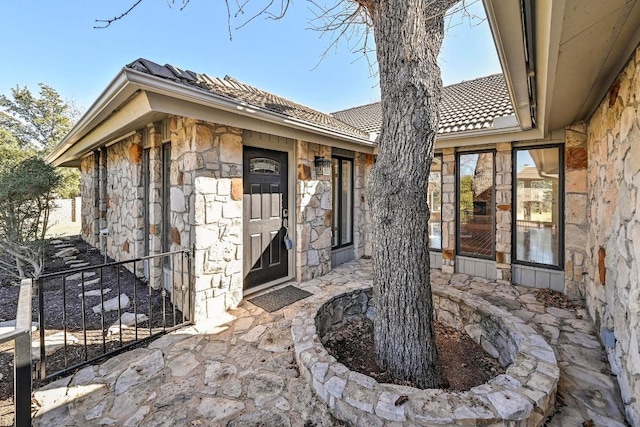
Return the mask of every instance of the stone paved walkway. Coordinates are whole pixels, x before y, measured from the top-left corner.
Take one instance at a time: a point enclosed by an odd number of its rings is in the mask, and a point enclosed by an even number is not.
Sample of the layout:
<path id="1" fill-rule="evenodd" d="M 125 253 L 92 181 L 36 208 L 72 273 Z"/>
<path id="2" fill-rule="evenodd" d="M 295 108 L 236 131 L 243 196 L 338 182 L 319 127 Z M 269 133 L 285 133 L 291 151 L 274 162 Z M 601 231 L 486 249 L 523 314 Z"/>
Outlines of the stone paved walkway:
<path id="1" fill-rule="evenodd" d="M 186 328 L 152 342 L 147 348 L 136 349 L 112 358 L 99 366 L 90 366 L 33 392 L 39 405 L 33 425 L 52 426 L 115 425 L 122 426 L 324 426 L 341 425 L 314 396 L 308 385 L 299 376 L 293 354 L 290 327 L 293 316 L 305 304 L 304 300 L 273 313 L 268 313 L 246 301 L 230 314 L 235 318 L 220 326 Z M 585 309 L 573 311 L 544 306 L 536 300 L 534 289 L 490 282 L 460 274 L 449 275 L 433 270 L 432 275 L 433 286 L 451 286 L 482 296 L 494 304 L 505 308 L 529 323 L 548 339 L 556 353 L 561 371 L 557 400 L 557 411 L 547 425 L 556 427 L 582 426 L 585 421 L 592 420 L 594 426 L 625 426 L 619 389 Z M 359 261 L 339 266 L 330 274 L 298 285 L 315 294 L 322 292 L 334 293 L 371 285 L 371 261 Z"/>

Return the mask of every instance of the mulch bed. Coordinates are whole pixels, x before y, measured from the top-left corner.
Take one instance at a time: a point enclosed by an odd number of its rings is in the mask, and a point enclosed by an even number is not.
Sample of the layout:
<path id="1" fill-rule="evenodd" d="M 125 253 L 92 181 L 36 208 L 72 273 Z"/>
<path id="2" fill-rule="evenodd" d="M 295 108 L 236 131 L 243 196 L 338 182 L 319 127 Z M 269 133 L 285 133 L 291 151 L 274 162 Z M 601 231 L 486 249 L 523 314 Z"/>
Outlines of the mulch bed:
<path id="1" fill-rule="evenodd" d="M 68 281 L 64 285 L 61 277 L 46 279 L 43 284 L 44 292 L 45 334 L 49 335 L 63 331 L 63 310 L 66 317 L 67 332 L 80 340 L 77 345 L 69 345 L 66 352 L 62 349 L 47 357 L 47 372 L 52 373 L 81 362 L 102 355 L 105 349 L 107 353 L 135 340 L 133 328 L 123 330 L 121 343 L 119 333 L 108 335 L 108 328 L 119 320 L 118 311 L 105 312 L 104 317 L 93 312 L 93 306 L 100 304 L 100 297 L 85 297 L 84 306 L 83 301 L 79 296 L 83 291 L 79 281 Z M 134 288 L 136 312 L 149 316 L 149 305 L 152 310 L 151 323 L 152 333 L 162 330 L 164 318 L 166 327 L 173 326 L 173 309 L 167 293 L 164 303 L 165 312 L 163 314 L 163 298 L 160 290 L 153 290 L 149 294 L 149 287 L 123 266 L 103 269 L 101 281 L 103 290 L 110 287 L 111 291 L 104 296 L 105 301 L 124 293 L 132 300 L 130 306 L 121 311 L 134 313 Z M 13 425 L 13 342 L 0 344 L 0 426 Z M 19 286 L 5 277 L 0 277 L 0 321 L 15 319 L 19 290 Z M 105 263 L 104 256 L 97 250 L 76 236 L 66 241 L 78 249 L 77 259 L 88 262 L 90 266 L 98 266 Z M 64 260 L 53 256 L 59 249 L 50 244 L 46 249 L 45 258 L 47 262 L 44 274 L 67 271 L 71 269 Z M 149 321 L 138 324 L 138 339 L 149 337 Z M 39 298 L 34 290 L 33 302 L 33 321 L 37 323 L 39 316 Z M 87 331 L 87 348 L 85 353 L 83 326 L 83 311 L 85 324 Z M 100 284 L 85 286 L 85 290 L 100 289 Z M 85 283 L 100 276 L 100 270 L 96 270 L 96 275 L 86 278 Z M 177 312 L 177 322 L 182 322 L 182 314 Z M 39 339 L 39 332 L 34 332 L 33 339 Z M 42 383 L 34 382 L 34 387 Z M 110 258 L 106 262 L 114 262 Z"/>
<path id="2" fill-rule="evenodd" d="M 467 334 L 445 326 L 439 323 L 435 323 L 436 341 L 441 369 L 449 384 L 448 390 L 457 391 L 464 391 L 484 383 L 505 371 L 498 361 L 490 356 L 471 338 Z M 330 331 L 325 336 L 325 346 L 331 355 L 350 369 L 374 378 L 378 383 L 389 383 L 416 387 L 412 383 L 396 379 L 380 369 L 376 361 L 374 346 L 373 322 L 365 317 L 347 323 L 341 327 Z"/>

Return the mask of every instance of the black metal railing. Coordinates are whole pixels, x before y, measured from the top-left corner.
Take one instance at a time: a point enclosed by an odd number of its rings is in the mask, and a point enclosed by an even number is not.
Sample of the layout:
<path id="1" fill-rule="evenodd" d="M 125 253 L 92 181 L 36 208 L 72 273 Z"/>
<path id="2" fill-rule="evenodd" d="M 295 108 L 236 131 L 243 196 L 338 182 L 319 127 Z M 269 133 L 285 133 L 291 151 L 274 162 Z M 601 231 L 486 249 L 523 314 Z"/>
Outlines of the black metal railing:
<path id="1" fill-rule="evenodd" d="M 15 426 L 22 427 L 27 427 L 31 425 L 31 394 L 32 384 L 31 367 L 32 363 L 31 356 L 32 308 L 32 282 L 29 278 L 21 281 L 16 317 L 15 330 L 4 334 L 0 334 L 0 344 L 12 341 L 14 341 L 14 393 L 13 397 L 14 403 Z"/>
<path id="2" fill-rule="evenodd" d="M 37 363 L 37 377 L 42 380 L 57 377 L 163 334 L 191 323 L 193 319 L 191 297 L 191 257 L 189 251 L 176 251 L 123 261 L 107 263 L 97 266 L 88 266 L 71 270 L 43 275 L 36 279 L 38 298 L 39 343 L 39 359 Z"/>

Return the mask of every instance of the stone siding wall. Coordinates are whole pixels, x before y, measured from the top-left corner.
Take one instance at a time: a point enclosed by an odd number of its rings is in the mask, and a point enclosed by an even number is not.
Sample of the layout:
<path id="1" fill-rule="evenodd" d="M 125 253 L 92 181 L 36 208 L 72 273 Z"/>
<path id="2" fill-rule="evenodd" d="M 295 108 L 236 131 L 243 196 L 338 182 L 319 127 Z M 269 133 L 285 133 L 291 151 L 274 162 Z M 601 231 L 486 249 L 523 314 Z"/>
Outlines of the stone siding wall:
<path id="1" fill-rule="evenodd" d="M 124 261 L 144 255 L 144 229 L 143 212 L 144 214 L 142 175 L 142 156 L 141 133 L 137 133 L 122 141 L 107 148 L 106 177 L 106 226 L 109 231 L 106 237 L 107 245 L 107 254 L 112 258 L 119 261 Z"/>
<path id="2" fill-rule="evenodd" d="M 589 310 L 596 323 L 601 328 L 602 338 L 607 347 L 612 370 L 617 375 L 628 419 L 632 425 L 640 425 L 640 208 L 639 204 L 640 168 L 640 48 L 638 48 L 588 123 L 588 188 L 589 224 L 584 246 L 588 248 L 587 277 L 586 291 Z"/>
<path id="3" fill-rule="evenodd" d="M 565 159 L 565 288 L 565 294 L 574 298 L 584 298 L 585 294 L 585 260 L 587 256 L 587 231 L 589 227 L 587 216 L 587 167 L 588 161 L 586 124 L 577 124 L 566 128 Z"/>
<path id="4" fill-rule="evenodd" d="M 369 210 L 369 206 L 366 188 L 371 169 L 373 165 L 373 155 L 361 153 L 356 153 L 354 164 L 354 178 L 354 244 L 355 258 L 358 259 L 364 256 L 371 256 L 372 252 L 371 241 L 371 219 Z"/>
<path id="5" fill-rule="evenodd" d="M 98 212 L 96 205 L 99 193 L 96 190 L 98 179 L 97 157 L 95 153 L 82 159 L 80 169 L 81 180 L 80 181 L 81 203 L 81 235 L 83 239 L 93 246 L 98 246 Z"/>
<path id="6" fill-rule="evenodd" d="M 326 274 L 331 270 L 332 205 L 331 184 L 331 175 L 316 176 L 314 165 L 315 156 L 321 156 L 327 159 L 331 159 L 331 147 L 305 142 L 297 141 L 297 173 L 296 208 L 296 252 L 297 262 L 296 281 L 305 281 Z"/>

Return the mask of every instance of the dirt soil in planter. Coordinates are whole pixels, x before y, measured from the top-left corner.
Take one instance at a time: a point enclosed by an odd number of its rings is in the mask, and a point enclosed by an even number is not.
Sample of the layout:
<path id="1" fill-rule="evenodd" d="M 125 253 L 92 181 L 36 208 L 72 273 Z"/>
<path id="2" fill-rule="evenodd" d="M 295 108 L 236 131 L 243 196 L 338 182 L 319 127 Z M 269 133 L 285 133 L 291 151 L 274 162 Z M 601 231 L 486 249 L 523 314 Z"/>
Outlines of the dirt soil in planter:
<path id="1" fill-rule="evenodd" d="M 448 390 L 455 391 L 464 391 L 484 383 L 505 371 L 498 361 L 489 355 L 470 337 L 466 333 L 445 326 L 440 323 L 435 323 L 436 340 L 441 368 L 449 384 Z M 412 383 L 395 379 L 385 372 L 380 370 L 375 358 L 373 327 L 373 322 L 365 317 L 347 323 L 341 327 L 330 331 L 324 336 L 325 346 L 329 353 L 351 370 L 370 376 L 380 383 L 389 383 L 416 387 Z"/>
<path id="2" fill-rule="evenodd" d="M 83 325 L 83 302 L 79 295 L 83 292 L 79 281 L 67 281 L 64 285 L 61 276 L 44 280 L 45 335 L 63 332 L 63 306 L 66 306 L 66 315 L 67 332 L 79 340 L 77 344 L 68 346 L 66 357 L 68 367 L 85 360 Z M 103 289 L 110 288 L 110 292 L 105 294 L 104 301 L 116 297 L 122 293 L 127 295 L 131 302 L 129 307 L 123 308 L 122 312 L 134 312 L 134 300 L 137 313 L 148 315 L 151 305 L 152 317 L 151 328 L 153 333 L 161 332 L 164 319 L 167 327 L 173 326 L 173 310 L 168 293 L 164 301 L 165 317 L 163 313 L 163 298 L 160 290 L 153 290 L 149 294 L 149 287 L 124 267 L 103 268 L 101 283 Z M 100 296 L 84 298 L 84 320 L 87 331 L 87 359 L 103 355 L 103 338 L 104 348 L 107 352 L 121 347 L 120 333 L 108 334 L 108 328 L 118 321 L 118 311 L 104 312 L 104 322 L 101 315 L 93 312 L 93 306 L 100 304 Z M 13 341 L 0 344 L 0 427 L 13 426 Z M 18 284 L 7 277 L 0 277 L 0 321 L 15 319 L 19 290 Z M 63 239 L 65 243 L 69 243 L 78 249 L 77 259 L 89 263 L 89 266 L 99 266 L 105 263 L 104 255 L 78 237 Z M 63 259 L 54 257 L 55 253 L 61 249 L 48 245 L 45 252 L 45 274 L 71 270 Z M 47 357 L 47 373 L 54 373 L 65 367 L 65 353 L 63 348 Z M 138 339 L 143 339 L 149 336 L 149 321 L 138 323 Z M 122 344 L 126 344 L 135 340 L 134 328 L 123 329 Z M 33 321 L 38 322 L 39 300 L 34 288 L 32 304 Z M 85 290 L 93 290 L 100 289 L 100 284 L 85 285 Z M 96 269 L 96 275 L 86 278 L 85 283 L 100 276 L 100 270 Z M 176 323 L 182 322 L 182 314 L 177 310 Z M 39 340 L 39 331 L 32 333 L 33 341 Z M 44 384 L 34 380 L 34 388 Z M 109 257 L 106 262 L 114 262 Z"/>

